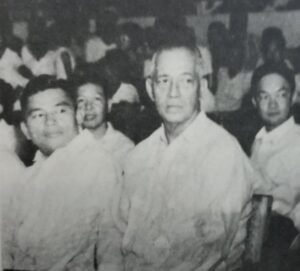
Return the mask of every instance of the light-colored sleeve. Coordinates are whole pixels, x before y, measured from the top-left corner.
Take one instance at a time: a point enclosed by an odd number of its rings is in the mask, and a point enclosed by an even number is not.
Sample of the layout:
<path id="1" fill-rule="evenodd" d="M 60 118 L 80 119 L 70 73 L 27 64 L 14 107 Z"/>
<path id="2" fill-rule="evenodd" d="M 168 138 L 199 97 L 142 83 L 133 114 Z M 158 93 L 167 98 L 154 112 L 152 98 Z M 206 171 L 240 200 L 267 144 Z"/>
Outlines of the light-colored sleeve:
<path id="1" fill-rule="evenodd" d="M 122 234 L 117 225 L 115 219 L 115 209 L 118 204 L 119 200 L 119 195 L 118 191 L 121 179 L 121 171 L 119 167 L 113 163 L 113 159 L 108 159 L 109 161 L 101 163 L 101 169 L 99 175 L 101 179 L 100 181 L 103 182 L 103 178 L 105 178 L 105 185 L 101 188 L 106 190 L 104 195 L 103 191 L 101 194 L 103 198 L 99 200 L 99 205 L 103 204 L 107 208 L 107 212 L 105 214 L 101 219 L 101 225 L 99 225 L 99 231 L 98 238 L 96 246 L 97 247 L 96 252 L 96 260 L 99 264 L 98 269 L 100 271 L 119 271 L 123 270 L 123 258 L 121 252 Z M 106 201 L 107 205 L 104 203 Z M 105 197 L 109 197 L 106 199 Z"/>
<path id="2" fill-rule="evenodd" d="M 206 157 L 204 167 L 200 169 L 205 174 L 200 174 L 207 185 L 207 189 L 210 193 L 207 213 L 204 219 L 200 217 L 197 236 L 199 239 L 194 241 L 200 246 L 195 250 L 199 253 L 198 262 L 194 263 L 196 267 L 202 270 L 214 270 L 213 266 L 227 265 L 229 269 L 233 266 L 240 260 L 244 248 L 243 244 L 246 236 L 246 223 L 248 219 L 251 208 L 251 200 L 253 192 L 253 181 L 249 179 L 248 172 L 249 161 L 238 147 L 225 141 L 219 148 L 218 152 L 214 151 Z"/>
<path id="3" fill-rule="evenodd" d="M 15 240 L 15 235 L 18 228 L 21 222 L 20 217 L 20 200 L 22 196 L 24 186 L 23 180 L 25 169 L 24 165 L 19 161 L 12 157 L 6 156 L 6 163 L 10 162 L 11 168 L 7 163 L 5 168 L 0 167 L 1 193 L 1 209 L 2 227 L 1 231 L 2 259 L 3 268 L 13 268 L 18 256 L 16 253 L 17 251 L 17 244 Z"/>

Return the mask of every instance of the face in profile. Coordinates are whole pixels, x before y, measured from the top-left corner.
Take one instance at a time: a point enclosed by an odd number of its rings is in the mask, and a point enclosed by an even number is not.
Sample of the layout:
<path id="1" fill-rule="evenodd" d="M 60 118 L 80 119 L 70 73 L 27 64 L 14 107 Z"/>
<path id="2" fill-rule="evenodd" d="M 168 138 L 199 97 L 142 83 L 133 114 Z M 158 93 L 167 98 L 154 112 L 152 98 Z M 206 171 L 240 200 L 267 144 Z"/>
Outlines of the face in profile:
<path id="1" fill-rule="evenodd" d="M 77 91 L 77 107 L 78 113 L 82 115 L 83 120 L 82 121 L 82 126 L 87 129 L 94 130 L 98 128 L 105 123 L 106 119 L 106 110 L 107 106 L 105 94 L 103 89 L 100 85 L 96 85 L 91 83 L 87 83 L 79 87 Z"/>
<path id="2" fill-rule="evenodd" d="M 259 83 L 256 96 L 255 101 L 256 106 L 261 117 L 267 129 L 271 130 L 275 128 L 280 125 L 287 120 L 290 116 L 292 101 L 292 95 L 291 90 L 289 84 L 285 78 L 278 74 L 274 73 L 263 76 Z"/>
<path id="3" fill-rule="evenodd" d="M 148 92 L 154 101 L 158 111 L 164 122 L 168 124 L 185 125 L 197 115 L 199 111 L 199 76 L 197 72 L 195 55 L 187 49 L 183 48 L 176 48 L 174 49 L 166 50 L 161 52 L 156 59 L 156 68 L 152 83 L 148 83 Z"/>
<path id="4" fill-rule="evenodd" d="M 67 145 L 77 134 L 77 125 L 75 119 L 75 115 L 74 106 L 72 100 L 67 96 L 63 90 L 59 88 L 49 89 L 30 96 L 28 101 L 25 124 L 22 124 L 22 128 L 25 134 L 40 150 L 44 155 L 49 155 L 57 149 Z"/>

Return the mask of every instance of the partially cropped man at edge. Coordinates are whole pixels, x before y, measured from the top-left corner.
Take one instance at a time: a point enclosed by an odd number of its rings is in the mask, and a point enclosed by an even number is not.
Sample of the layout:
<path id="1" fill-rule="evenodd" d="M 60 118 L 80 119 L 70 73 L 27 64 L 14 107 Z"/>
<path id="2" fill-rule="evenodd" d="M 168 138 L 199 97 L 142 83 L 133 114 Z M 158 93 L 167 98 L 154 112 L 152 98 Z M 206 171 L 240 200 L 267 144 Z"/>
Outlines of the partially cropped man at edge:
<path id="1" fill-rule="evenodd" d="M 121 236 L 114 223 L 112 213 L 113 197 L 120 173 L 107 152 L 96 147 L 93 136 L 87 131 L 78 134 L 77 124 L 75 120 L 75 102 L 71 94 L 72 90 L 66 81 L 56 79 L 47 75 L 43 75 L 34 79 L 27 85 L 21 98 L 21 103 L 24 120 L 21 127 L 28 139 L 32 140 L 39 150 L 36 156 L 35 163 L 24 175 L 20 190 L 12 204 L 11 233 L 10 238 L 6 238 L 4 254 L 4 267 L 9 268 L 27 270 L 122 270 L 122 259 L 120 251 Z"/>
<path id="2" fill-rule="evenodd" d="M 199 78 L 199 53 L 195 45 L 182 42 L 171 42 L 160 47 L 154 56 L 152 77 L 147 82 L 148 93 L 154 102 L 164 124 L 148 138 L 137 146 L 129 156 L 126 163 L 122 197 L 120 208 L 119 226 L 124 232 L 122 247 L 125 258 L 125 270 L 136 271 L 161 270 L 165 271 L 218 270 L 236 270 L 240 267 L 246 233 L 246 224 L 251 208 L 251 199 L 257 177 L 248 160 L 235 139 L 228 133 L 207 118 L 204 112 L 201 112 L 199 102 L 200 95 Z"/>

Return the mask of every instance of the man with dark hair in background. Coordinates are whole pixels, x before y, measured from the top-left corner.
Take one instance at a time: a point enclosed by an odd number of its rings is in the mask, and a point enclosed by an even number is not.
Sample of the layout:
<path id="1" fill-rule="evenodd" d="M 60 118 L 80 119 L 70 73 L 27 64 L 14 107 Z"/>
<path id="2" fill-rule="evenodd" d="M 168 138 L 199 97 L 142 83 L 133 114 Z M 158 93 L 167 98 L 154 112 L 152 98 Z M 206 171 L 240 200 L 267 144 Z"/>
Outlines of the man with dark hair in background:
<path id="1" fill-rule="evenodd" d="M 264 259 L 267 265 L 265 270 L 291 270 L 284 265 L 286 261 L 289 248 L 300 227 L 300 185 L 299 181 L 300 175 L 299 161 L 300 153 L 300 126 L 295 123 L 294 118 L 291 111 L 293 94 L 295 90 L 295 80 L 293 71 L 289 69 L 284 65 L 265 64 L 256 70 L 253 76 L 252 81 L 253 101 L 264 126 L 257 134 L 253 145 L 251 159 L 256 167 L 261 173 L 265 182 L 271 183 L 271 188 L 270 192 L 274 199 L 273 204 L 273 213 L 270 230 L 269 238 L 266 245 L 268 255 Z"/>

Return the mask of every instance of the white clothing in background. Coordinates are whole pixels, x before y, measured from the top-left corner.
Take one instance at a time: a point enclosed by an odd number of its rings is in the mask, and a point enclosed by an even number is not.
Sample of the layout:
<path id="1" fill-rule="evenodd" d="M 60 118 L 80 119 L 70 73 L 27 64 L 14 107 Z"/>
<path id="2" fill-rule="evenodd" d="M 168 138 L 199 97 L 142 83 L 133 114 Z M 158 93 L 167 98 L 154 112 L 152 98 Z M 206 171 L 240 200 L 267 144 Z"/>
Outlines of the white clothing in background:
<path id="1" fill-rule="evenodd" d="M 216 111 L 234 111 L 239 110 L 242 104 L 243 98 L 248 91 L 249 91 L 251 82 L 252 72 L 241 71 L 234 77 L 230 79 L 227 68 L 223 67 L 219 69 L 217 80 L 218 80 L 218 87 L 215 96 L 216 107 Z"/>
<path id="2" fill-rule="evenodd" d="M 208 48 L 207 47 L 198 45 L 199 46 L 197 46 L 200 52 L 201 58 L 201 66 L 202 68 L 201 75 L 204 76 L 211 74 L 212 74 L 213 71 L 212 66 L 212 59 L 211 54 Z"/>
<path id="3" fill-rule="evenodd" d="M 56 76 L 56 65 L 55 67 L 56 53 L 53 51 L 48 51 L 41 59 L 37 60 L 31 53 L 27 47 L 28 46 L 24 46 L 22 49 L 22 53 L 21 53 L 24 64 L 32 73 L 35 77 L 36 76 L 44 74 Z"/>
<path id="4" fill-rule="evenodd" d="M 72 72 L 75 68 L 76 62 L 75 64 L 75 59 L 72 53 L 69 49 L 64 47 L 61 47 L 57 49 L 55 53 L 56 53 L 56 59 L 55 63 L 56 75 L 58 79 L 68 79 L 67 76 L 65 69 L 64 64 L 62 60 L 61 55 L 64 53 L 68 54 L 70 60 L 71 68 Z"/>
<path id="5" fill-rule="evenodd" d="M 86 62 L 91 63 L 96 62 L 101 59 L 105 56 L 107 51 L 111 50 L 116 48 L 116 44 L 112 44 L 108 45 L 99 37 L 95 36 L 87 40 L 85 47 L 85 58 Z"/>
<path id="6" fill-rule="evenodd" d="M 29 81 L 25 78 L 20 74 L 19 75 L 18 69 L 23 63 L 21 59 L 16 52 L 15 52 L 8 48 L 6 48 L 1 58 L 0 59 L 0 78 L 4 80 L 6 82 L 12 85 L 14 88 L 18 86 L 24 87 L 27 83 Z"/>
<path id="7" fill-rule="evenodd" d="M 110 102 L 109 100 L 110 105 L 119 103 L 123 101 L 131 103 L 139 103 L 140 101 L 139 95 L 137 90 L 132 84 L 124 83 L 122 82 L 120 86 L 116 92 L 110 100 Z"/>

